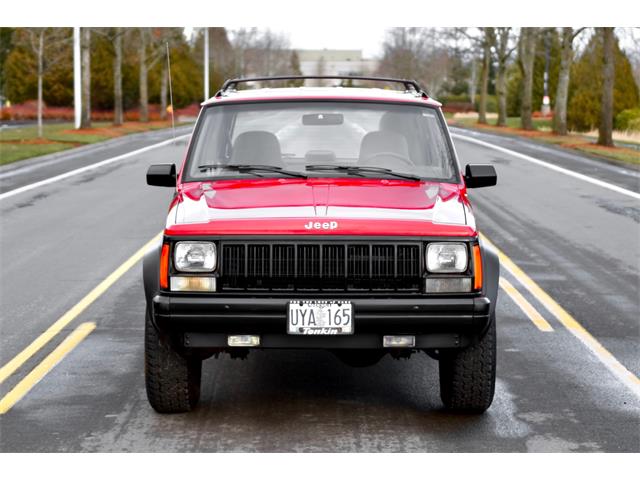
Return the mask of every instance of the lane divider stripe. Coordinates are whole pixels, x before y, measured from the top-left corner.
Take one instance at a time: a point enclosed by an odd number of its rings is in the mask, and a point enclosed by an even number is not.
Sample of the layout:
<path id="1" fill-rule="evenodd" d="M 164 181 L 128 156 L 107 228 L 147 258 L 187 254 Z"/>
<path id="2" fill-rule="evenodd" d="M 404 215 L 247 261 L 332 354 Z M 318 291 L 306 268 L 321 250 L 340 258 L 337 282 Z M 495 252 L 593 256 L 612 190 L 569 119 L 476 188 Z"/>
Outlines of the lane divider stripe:
<path id="1" fill-rule="evenodd" d="M 151 246 L 160 241 L 162 237 L 162 231 L 136 252 L 101 282 L 74 306 L 65 313 L 55 322 L 29 345 L 0 369 L 0 384 L 3 382 L 44 346 L 97 299 L 140 260 Z"/>
<path id="2" fill-rule="evenodd" d="M 548 311 L 556 317 L 558 321 L 597 357 L 608 369 L 640 399 L 640 380 L 620 362 L 570 314 L 552 298 L 535 282 L 485 236 L 481 234 L 483 241 L 498 253 L 501 265 L 517 279 L 532 295 L 538 299 Z"/>
<path id="3" fill-rule="evenodd" d="M 108 165 L 157 148 L 168 145 L 174 142 L 190 136 L 192 134 L 185 134 L 174 139 L 170 139 L 154 144 L 114 157 L 83 167 L 46 179 L 11 190 L 0 194 L 0 201 L 18 194 L 38 188 L 42 186 L 56 182 L 82 173 Z"/>
<path id="4" fill-rule="evenodd" d="M 546 162 L 524 154 L 477 139 L 455 133 L 451 133 L 452 137 L 499 151 L 522 159 L 527 161 L 552 170 L 578 179 L 610 190 L 630 197 L 640 201 L 640 193 L 635 192 L 601 180 Z"/>
<path id="5" fill-rule="evenodd" d="M 0 415 L 5 414 L 22 398 L 49 372 L 69 353 L 91 333 L 96 328 L 96 324 L 92 322 L 87 322 L 81 324 L 72 332 L 39 364 L 10 391 L 0 400 Z"/>
<path id="6" fill-rule="evenodd" d="M 539 330 L 545 332 L 553 332 L 554 330 L 552 327 L 542 316 L 522 295 L 510 282 L 503 277 L 500 277 L 499 282 L 500 286 L 510 297 L 514 302 L 526 315 Z"/>

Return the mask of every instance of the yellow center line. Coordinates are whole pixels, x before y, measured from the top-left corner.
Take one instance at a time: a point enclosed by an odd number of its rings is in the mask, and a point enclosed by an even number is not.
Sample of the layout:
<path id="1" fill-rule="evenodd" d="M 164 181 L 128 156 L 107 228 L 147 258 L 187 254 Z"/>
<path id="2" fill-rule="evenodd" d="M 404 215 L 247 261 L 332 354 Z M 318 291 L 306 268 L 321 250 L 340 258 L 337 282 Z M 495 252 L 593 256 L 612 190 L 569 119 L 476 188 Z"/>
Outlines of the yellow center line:
<path id="1" fill-rule="evenodd" d="M 552 332 L 553 328 L 542 316 L 522 295 L 510 282 L 503 277 L 500 277 L 500 286 L 511 298 L 516 304 L 527 316 L 538 329 L 544 332 Z"/>
<path id="2" fill-rule="evenodd" d="M 96 328 L 96 324 L 92 322 L 86 322 L 79 326 L 61 342 L 59 346 L 56 348 L 9 392 L 0 401 L 0 415 L 5 414 L 22 398 L 52 369 L 71 351 L 91 333 Z"/>
<path id="3" fill-rule="evenodd" d="M 152 245 L 160 240 L 162 236 L 162 231 L 148 242 L 101 282 L 74 306 L 63 315 L 29 345 L 0 369 L 0 384 L 3 382 L 44 346 L 106 291 L 121 277 L 138 262 Z"/>
<path id="4" fill-rule="evenodd" d="M 637 396 L 640 397 L 640 379 L 623 365 L 569 313 L 552 298 L 535 282 L 485 236 L 481 235 L 484 242 L 498 253 L 500 260 L 501 266 L 511 273 L 532 295 L 538 299 L 550 313 L 554 315 L 561 324 L 580 341 L 623 383 Z"/>

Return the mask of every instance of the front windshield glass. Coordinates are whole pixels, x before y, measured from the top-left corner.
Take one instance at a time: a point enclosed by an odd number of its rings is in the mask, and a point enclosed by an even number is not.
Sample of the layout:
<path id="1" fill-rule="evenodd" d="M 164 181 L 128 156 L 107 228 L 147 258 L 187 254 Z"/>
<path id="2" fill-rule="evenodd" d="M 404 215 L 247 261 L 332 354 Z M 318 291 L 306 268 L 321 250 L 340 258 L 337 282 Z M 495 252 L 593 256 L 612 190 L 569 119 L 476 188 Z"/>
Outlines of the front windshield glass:
<path id="1" fill-rule="evenodd" d="M 187 181 L 221 177 L 255 176 L 266 177 L 281 176 L 278 169 L 315 176 L 334 177 L 357 174 L 368 177 L 387 177 L 380 169 L 389 169 L 396 172 L 442 181 L 456 181 L 453 156 L 448 144 L 443 123 L 435 109 L 421 106 L 376 103 L 320 102 L 279 102 L 210 106 L 202 114 L 186 169 Z M 237 170 L 236 165 L 252 165 L 267 166 L 262 170 Z"/>

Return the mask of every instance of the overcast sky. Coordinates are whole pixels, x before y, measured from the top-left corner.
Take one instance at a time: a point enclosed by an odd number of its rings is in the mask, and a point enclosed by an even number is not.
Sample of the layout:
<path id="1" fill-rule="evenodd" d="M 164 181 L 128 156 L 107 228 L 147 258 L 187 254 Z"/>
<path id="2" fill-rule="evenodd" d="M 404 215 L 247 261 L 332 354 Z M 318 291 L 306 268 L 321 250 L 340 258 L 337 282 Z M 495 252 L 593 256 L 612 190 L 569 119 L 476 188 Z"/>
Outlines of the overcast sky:
<path id="1" fill-rule="evenodd" d="M 385 33 L 385 27 L 361 25 L 356 30 L 338 27 L 328 30 L 326 26 L 315 27 L 311 26 L 290 27 L 284 28 L 272 27 L 271 31 L 283 33 L 288 36 L 293 49 L 329 49 L 362 50 L 365 58 L 375 57 L 381 55 L 381 47 Z M 618 28 L 617 32 L 621 46 L 628 50 L 637 48 L 640 41 L 640 28 Z M 581 41 L 584 45 L 587 41 L 591 34 L 582 34 Z M 189 36 L 194 27 L 185 27 L 185 34 Z M 233 30 L 233 26 L 228 29 Z"/>

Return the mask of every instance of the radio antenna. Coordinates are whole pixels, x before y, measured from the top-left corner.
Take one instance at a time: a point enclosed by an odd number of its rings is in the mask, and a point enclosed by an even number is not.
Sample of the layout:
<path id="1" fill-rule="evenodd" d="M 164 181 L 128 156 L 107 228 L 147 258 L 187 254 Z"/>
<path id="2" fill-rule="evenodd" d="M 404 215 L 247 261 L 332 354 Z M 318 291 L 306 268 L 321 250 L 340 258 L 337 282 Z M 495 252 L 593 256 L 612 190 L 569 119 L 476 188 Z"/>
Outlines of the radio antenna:
<path id="1" fill-rule="evenodd" d="M 172 90 L 172 80 L 171 69 L 170 56 L 169 43 L 167 40 L 166 45 L 167 63 L 168 69 L 169 85 L 170 107 L 171 119 L 172 123 L 173 141 L 175 145 L 176 134 L 175 129 L 175 123 L 174 110 Z"/>

